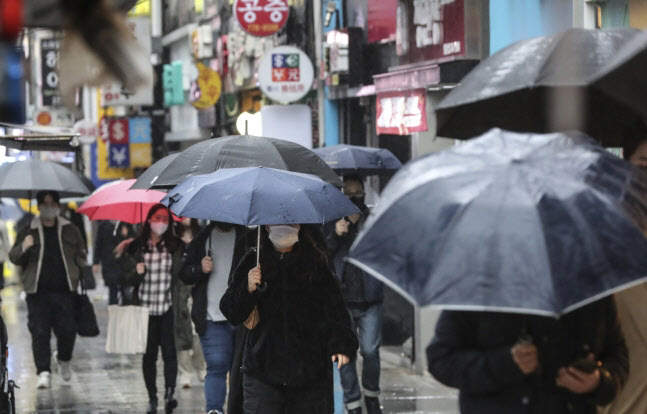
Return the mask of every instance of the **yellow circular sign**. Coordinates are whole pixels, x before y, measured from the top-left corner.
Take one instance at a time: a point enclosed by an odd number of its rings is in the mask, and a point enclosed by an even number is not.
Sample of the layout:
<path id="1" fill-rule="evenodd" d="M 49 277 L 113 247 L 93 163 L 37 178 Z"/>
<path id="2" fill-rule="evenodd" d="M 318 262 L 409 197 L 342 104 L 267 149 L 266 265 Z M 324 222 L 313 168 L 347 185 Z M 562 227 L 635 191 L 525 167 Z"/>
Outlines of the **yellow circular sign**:
<path id="1" fill-rule="evenodd" d="M 196 66 L 199 73 L 194 85 L 192 85 L 190 94 L 191 104 L 198 109 L 205 109 L 215 105 L 221 96 L 222 88 L 221 80 L 219 74 L 215 71 L 207 67 L 201 63 L 197 63 Z"/>

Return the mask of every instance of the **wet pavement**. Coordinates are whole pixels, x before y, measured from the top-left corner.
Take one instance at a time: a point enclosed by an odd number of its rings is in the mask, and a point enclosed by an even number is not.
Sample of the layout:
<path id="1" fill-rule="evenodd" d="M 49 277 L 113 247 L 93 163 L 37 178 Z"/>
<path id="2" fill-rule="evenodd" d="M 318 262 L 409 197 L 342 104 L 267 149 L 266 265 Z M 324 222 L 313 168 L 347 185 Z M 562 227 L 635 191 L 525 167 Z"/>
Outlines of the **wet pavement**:
<path id="1" fill-rule="evenodd" d="M 31 352 L 31 340 L 26 324 L 27 318 L 26 305 L 16 288 L 9 287 L 2 292 L 2 313 L 7 325 L 10 349 L 8 366 L 10 378 L 15 380 L 20 389 L 16 390 L 16 406 L 19 413 L 103 414 L 114 413 L 144 413 L 148 402 L 141 371 L 141 356 L 125 356 L 106 354 L 105 349 L 105 329 L 107 325 L 107 290 L 100 288 L 90 293 L 102 332 L 98 338 L 77 338 L 72 366 L 74 374 L 72 380 L 67 384 L 62 381 L 56 372 L 56 363 L 52 365 L 52 388 L 45 390 L 36 390 L 36 375 Z M 381 383 L 384 413 L 421 414 L 457 414 L 456 392 L 439 384 L 430 377 L 415 375 L 408 370 L 383 359 Z M 175 413 L 184 414 L 204 413 L 204 398 L 201 385 L 196 376 L 190 389 L 176 390 L 179 406 Z M 158 389 L 163 387 L 161 356 L 158 367 Z M 56 348 L 54 339 L 51 347 Z"/>

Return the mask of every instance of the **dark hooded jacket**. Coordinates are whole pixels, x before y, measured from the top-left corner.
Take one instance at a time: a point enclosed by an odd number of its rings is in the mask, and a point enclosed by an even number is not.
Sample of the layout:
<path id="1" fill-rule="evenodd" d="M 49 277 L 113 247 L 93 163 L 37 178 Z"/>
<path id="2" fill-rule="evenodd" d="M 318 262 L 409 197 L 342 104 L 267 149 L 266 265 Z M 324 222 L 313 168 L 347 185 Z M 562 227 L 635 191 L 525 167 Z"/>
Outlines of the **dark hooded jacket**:
<path id="1" fill-rule="evenodd" d="M 246 375 L 251 375 L 268 384 L 283 385 L 296 388 L 306 386 L 329 376 L 332 354 L 355 355 L 358 348 L 357 338 L 351 329 L 351 321 L 337 281 L 329 268 L 323 252 L 319 252 L 303 243 L 297 243 L 291 252 L 282 254 L 274 250 L 268 242 L 261 248 L 260 261 L 263 281 L 267 283 L 267 288 L 262 292 L 248 293 L 248 273 L 256 264 L 256 251 L 248 252 L 234 272 L 233 281 L 220 302 L 220 309 L 232 324 L 240 326 L 248 317 L 256 305 L 259 310 L 259 323 L 248 335 L 244 356 L 243 369 Z"/>
<path id="2" fill-rule="evenodd" d="M 446 311 L 442 313 L 436 328 L 436 334 L 427 350 L 429 370 L 434 377 L 445 385 L 459 389 L 459 406 L 462 414 L 560 414 L 565 413 L 596 414 L 596 405 L 608 405 L 626 380 L 629 368 L 627 348 L 618 321 L 614 302 L 609 297 L 567 314 L 558 320 L 550 318 L 499 313 Z M 555 385 L 558 368 L 571 365 L 576 359 L 585 357 L 589 353 L 593 353 L 598 362 L 601 380 L 598 388 L 589 395 L 578 395 Z M 538 350 L 540 368 L 534 373 L 525 376 L 514 362 L 511 355 L 511 348 L 523 335 L 529 335 Z"/>

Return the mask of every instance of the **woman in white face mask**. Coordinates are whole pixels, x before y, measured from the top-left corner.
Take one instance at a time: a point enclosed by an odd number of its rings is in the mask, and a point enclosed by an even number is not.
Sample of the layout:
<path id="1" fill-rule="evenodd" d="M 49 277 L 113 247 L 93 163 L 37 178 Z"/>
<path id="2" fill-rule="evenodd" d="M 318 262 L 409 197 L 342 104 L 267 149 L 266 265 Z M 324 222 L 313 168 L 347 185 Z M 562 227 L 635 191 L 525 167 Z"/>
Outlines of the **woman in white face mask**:
<path id="1" fill-rule="evenodd" d="M 157 412 L 158 401 L 156 383 L 156 365 L 159 347 L 161 348 L 164 365 L 165 390 L 164 399 L 165 411 L 169 413 L 178 406 L 174 394 L 178 367 L 176 345 L 176 331 L 186 328 L 191 329 L 191 323 L 188 311 L 182 312 L 179 302 L 183 286 L 179 278 L 182 254 L 181 241 L 174 233 L 170 227 L 172 223 L 172 215 L 165 205 L 159 204 L 152 207 L 138 237 L 134 239 L 127 240 L 118 246 L 116 251 L 124 272 L 124 283 L 135 286 L 134 298 L 135 304 L 147 307 L 149 311 L 149 318 L 147 348 L 143 358 L 143 374 L 149 397 L 148 414 L 153 414 Z"/>
<path id="2" fill-rule="evenodd" d="M 262 228 L 260 262 L 257 267 L 255 251 L 248 252 L 234 272 L 232 282 L 220 302 L 220 309 L 233 325 L 245 324 L 249 330 L 243 358 L 243 404 L 245 414 L 262 412 L 266 414 L 289 413 L 329 414 L 333 412 L 332 391 L 332 360 L 340 366 L 349 361 L 349 357 L 355 355 L 358 347 L 357 339 L 351 328 L 351 322 L 337 280 L 330 269 L 319 230 L 315 225 L 268 225 Z"/>

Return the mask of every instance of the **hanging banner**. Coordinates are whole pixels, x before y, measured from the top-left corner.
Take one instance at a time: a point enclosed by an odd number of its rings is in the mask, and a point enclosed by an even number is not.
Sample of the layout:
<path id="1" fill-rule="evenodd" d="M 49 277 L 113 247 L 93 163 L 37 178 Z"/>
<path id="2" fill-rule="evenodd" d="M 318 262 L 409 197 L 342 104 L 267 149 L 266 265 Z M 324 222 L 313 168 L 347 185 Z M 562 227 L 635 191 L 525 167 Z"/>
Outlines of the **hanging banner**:
<path id="1" fill-rule="evenodd" d="M 154 103 L 153 92 L 153 85 L 138 87 L 136 91 L 130 91 L 123 89 L 120 84 L 110 84 L 101 86 L 101 106 L 140 105 L 151 105 Z M 128 27 L 142 49 L 142 53 L 150 56 L 152 48 L 151 43 L 151 26 L 150 17 L 143 17 L 127 17 L 127 24 Z"/>
<path id="2" fill-rule="evenodd" d="M 290 7 L 287 0 L 237 0 L 234 7 L 236 18 L 241 27 L 250 35 L 260 37 L 268 36 L 274 34 L 284 27 L 288 20 Z"/>
<path id="3" fill-rule="evenodd" d="M 413 90 L 378 93 L 376 103 L 377 108 L 376 119 L 376 128 L 377 134 L 384 134 L 407 135 L 416 132 L 427 131 L 426 106 L 426 100 L 425 89 L 417 89 Z"/>
<path id="4" fill-rule="evenodd" d="M 314 71 L 313 66 L 308 56 L 298 48 L 290 46 L 279 46 L 265 53 L 259 64 L 258 75 L 261 91 L 274 101 L 285 103 L 295 102 L 303 98 L 311 89 L 314 78 Z"/>
<path id="5" fill-rule="evenodd" d="M 45 38 L 40 40 L 41 66 L 41 90 L 43 106 L 58 106 L 61 102 L 61 97 L 59 91 L 59 82 L 58 75 L 56 71 L 61 43 L 60 39 L 52 38 Z"/>
<path id="6" fill-rule="evenodd" d="M 191 83 L 190 92 L 190 101 L 191 105 L 198 109 L 205 109 L 214 106 L 219 99 L 222 91 L 222 86 L 220 77 L 217 72 L 207 67 L 201 63 L 197 63 L 196 66 L 198 68 L 199 74 L 197 79 Z"/>

